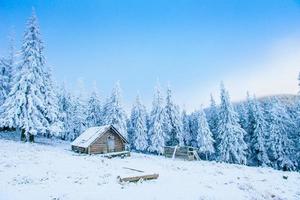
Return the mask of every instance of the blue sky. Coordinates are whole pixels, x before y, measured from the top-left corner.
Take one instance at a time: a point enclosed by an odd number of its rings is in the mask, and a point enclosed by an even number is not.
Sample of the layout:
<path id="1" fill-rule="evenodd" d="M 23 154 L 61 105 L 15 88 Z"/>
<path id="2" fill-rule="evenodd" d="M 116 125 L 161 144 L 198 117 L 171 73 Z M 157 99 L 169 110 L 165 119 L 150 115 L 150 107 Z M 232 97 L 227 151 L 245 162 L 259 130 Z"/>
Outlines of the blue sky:
<path id="1" fill-rule="evenodd" d="M 216 1 L 188 0 L 42 0 L 0 0 L 0 55 L 5 56 L 8 43 L 7 37 L 13 28 L 16 36 L 17 47 L 20 47 L 26 21 L 34 6 L 38 16 L 43 38 L 46 48 L 45 52 L 47 63 L 53 67 L 54 76 L 58 82 L 65 80 L 74 88 L 78 78 L 83 80 L 88 91 L 95 80 L 102 96 L 107 96 L 116 81 L 121 82 L 125 104 L 128 109 L 138 90 L 146 104 L 150 106 L 154 87 L 158 78 L 164 87 L 169 83 L 174 91 L 176 102 L 190 111 L 197 108 L 202 104 L 207 105 L 211 91 L 217 98 L 220 80 L 224 81 L 231 94 L 233 100 L 237 101 L 243 99 L 247 90 L 260 96 L 282 93 L 297 93 L 297 73 L 300 69 L 300 1 L 284 1 L 268 0 L 258 1 L 220 0 Z"/>

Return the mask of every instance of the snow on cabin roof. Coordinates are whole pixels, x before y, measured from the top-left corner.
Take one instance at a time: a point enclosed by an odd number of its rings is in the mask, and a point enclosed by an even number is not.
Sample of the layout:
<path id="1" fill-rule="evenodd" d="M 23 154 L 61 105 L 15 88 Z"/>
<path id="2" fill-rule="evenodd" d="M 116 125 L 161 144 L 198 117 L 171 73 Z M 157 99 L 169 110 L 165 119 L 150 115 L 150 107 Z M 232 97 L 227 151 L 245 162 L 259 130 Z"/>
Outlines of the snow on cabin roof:
<path id="1" fill-rule="evenodd" d="M 89 128 L 76 138 L 71 144 L 73 146 L 77 146 L 86 148 L 97 138 L 107 131 L 110 127 L 110 125 L 104 125 L 106 126 L 92 127 Z"/>

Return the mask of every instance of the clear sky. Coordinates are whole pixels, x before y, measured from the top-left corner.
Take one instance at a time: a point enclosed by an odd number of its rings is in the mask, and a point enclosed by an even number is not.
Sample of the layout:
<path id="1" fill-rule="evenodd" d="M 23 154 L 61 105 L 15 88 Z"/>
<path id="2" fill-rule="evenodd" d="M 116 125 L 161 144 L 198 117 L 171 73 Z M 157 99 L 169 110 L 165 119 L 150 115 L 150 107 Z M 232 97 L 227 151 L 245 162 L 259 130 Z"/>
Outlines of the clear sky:
<path id="1" fill-rule="evenodd" d="M 223 80 L 230 93 L 233 100 L 240 100 L 244 98 L 247 90 L 260 96 L 283 93 L 290 93 L 295 94 L 297 90 L 297 74 L 300 69 L 300 2 L 287 0 L 253 0 L 249 1 L 229 0 L 126 0 L 0 0 L 0 55 L 6 56 L 8 43 L 7 37 L 13 28 L 16 36 L 17 47 L 19 48 L 26 22 L 31 13 L 31 8 L 35 8 L 39 20 L 44 43 L 47 63 L 53 67 L 54 76 L 58 82 L 65 80 L 74 88 L 78 78 L 83 80 L 88 91 L 95 80 L 102 96 L 107 96 L 116 81 L 120 81 L 122 87 L 125 104 L 129 108 L 138 90 L 147 106 L 151 105 L 153 90 L 158 78 L 162 86 L 171 85 L 177 103 L 191 111 L 197 108 L 202 104 L 207 105 L 211 91 L 218 98 L 219 83 Z"/>

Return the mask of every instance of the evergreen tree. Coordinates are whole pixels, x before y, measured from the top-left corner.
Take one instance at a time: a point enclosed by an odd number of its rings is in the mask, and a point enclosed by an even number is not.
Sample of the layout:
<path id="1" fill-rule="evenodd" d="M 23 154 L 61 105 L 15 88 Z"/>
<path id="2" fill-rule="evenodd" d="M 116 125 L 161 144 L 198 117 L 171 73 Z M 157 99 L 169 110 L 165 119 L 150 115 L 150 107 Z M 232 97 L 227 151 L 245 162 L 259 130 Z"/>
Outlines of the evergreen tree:
<path id="1" fill-rule="evenodd" d="M 50 124 L 45 114 L 46 110 L 45 95 L 45 70 L 45 60 L 43 54 L 44 47 L 40 38 L 40 34 L 36 16 L 33 10 L 32 15 L 28 21 L 27 27 L 25 33 L 22 48 L 22 63 L 20 69 L 17 70 L 15 77 L 14 84 L 3 106 L 4 110 L 1 119 L 1 127 L 10 127 L 20 129 L 22 130 L 21 138 L 22 140 L 33 141 L 34 137 L 37 133 L 45 133 Z"/>
<path id="2" fill-rule="evenodd" d="M 72 111 L 73 105 L 72 106 L 73 101 L 70 93 L 67 91 L 65 83 L 63 83 L 63 84 L 60 88 L 58 97 L 58 101 L 60 116 L 60 120 L 63 124 L 63 130 L 60 136 L 63 140 L 70 140 L 73 138 L 75 138 L 72 133 L 73 129 L 72 123 L 73 115 Z"/>
<path id="3" fill-rule="evenodd" d="M 246 162 L 245 150 L 247 148 L 243 138 L 246 132 L 243 130 L 238 122 L 238 118 L 237 114 L 234 110 L 232 105 L 230 102 L 229 94 L 225 89 L 223 84 L 221 84 L 221 102 L 219 111 L 218 122 L 218 146 L 217 144 L 218 150 L 218 160 L 220 161 L 232 163 L 245 164 Z"/>
<path id="4" fill-rule="evenodd" d="M 269 157 L 271 161 L 273 167 L 277 169 L 291 170 L 295 169 L 296 162 L 295 161 L 295 147 L 293 141 L 289 137 L 294 129 L 295 131 L 295 125 L 288 115 L 284 107 L 279 100 L 275 96 L 269 100 L 267 104 L 268 108 L 267 123 L 268 121 L 268 149 Z"/>
<path id="5" fill-rule="evenodd" d="M 147 127 L 147 114 L 145 106 L 142 104 L 139 95 L 138 95 L 131 111 L 130 126 L 130 137 L 128 136 L 131 146 L 138 151 L 144 152 L 147 150 L 148 146 Z"/>
<path id="6" fill-rule="evenodd" d="M 208 156 L 215 152 L 214 147 L 214 142 L 211 131 L 210 132 L 209 126 L 207 121 L 206 116 L 202 108 L 201 108 L 199 112 L 198 112 L 199 114 L 197 120 L 198 125 L 197 134 L 197 141 L 200 153 L 205 155 L 205 159 L 208 160 Z"/>
<path id="7" fill-rule="evenodd" d="M 247 101 L 245 102 L 240 103 L 235 106 L 234 109 L 237 112 L 238 116 L 239 123 L 241 126 L 246 132 L 247 133 L 249 132 L 248 127 L 249 127 L 249 123 L 251 123 L 249 117 L 249 99 L 247 96 Z M 246 134 L 245 141 L 246 142 L 248 142 L 248 137 L 247 139 L 248 134 Z"/>
<path id="8" fill-rule="evenodd" d="M 211 93 L 210 104 L 210 106 L 207 118 L 209 120 L 207 120 L 211 131 L 213 135 L 213 137 L 215 141 L 217 140 L 218 136 L 217 137 L 218 132 L 217 128 L 218 124 L 218 108 L 214 99 Z M 214 143 L 216 144 L 218 142 Z"/>
<path id="9" fill-rule="evenodd" d="M 166 144 L 170 146 L 181 145 L 183 144 L 182 131 L 182 121 L 180 115 L 179 107 L 173 103 L 172 94 L 170 87 L 168 87 L 167 92 L 166 101 L 165 112 L 166 116 L 165 131 L 167 135 L 167 140 Z"/>
<path id="10" fill-rule="evenodd" d="M 184 145 L 190 145 L 191 139 L 191 134 L 190 123 L 190 119 L 189 114 L 188 116 L 185 110 L 183 110 L 182 113 L 182 117 L 183 129 L 182 127 L 183 131 L 183 136 L 182 134 Z"/>
<path id="11" fill-rule="evenodd" d="M 127 138 L 127 119 L 126 114 L 123 108 L 121 96 L 121 90 L 119 82 L 118 81 L 114 88 L 110 97 L 110 98 L 107 99 L 103 109 L 103 123 L 105 124 L 109 124 L 114 125 L 117 130 L 125 137 Z"/>
<path id="12" fill-rule="evenodd" d="M 298 162 L 297 161 L 298 170 L 300 170 L 300 73 L 299 71 L 298 78 L 298 85 L 299 89 L 298 94 L 298 99 L 296 103 L 296 109 L 295 107 L 296 113 L 295 117 L 296 125 L 296 129 L 295 133 L 294 142 L 296 145 L 296 158 Z"/>
<path id="13" fill-rule="evenodd" d="M 157 86 L 153 100 L 152 106 L 152 110 L 150 115 L 149 124 L 149 132 L 150 142 L 149 151 L 155 153 L 162 154 L 164 149 L 165 143 L 166 134 L 164 130 L 164 123 L 166 119 L 166 116 L 163 104 L 163 100 L 159 86 Z"/>
<path id="14" fill-rule="evenodd" d="M 296 127 L 295 133 L 294 142 L 296 145 L 296 159 L 298 162 L 297 161 L 298 171 L 300 168 L 300 99 L 298 96 L 298 100 L 296 104 L 296 109 L 295 109 L 297 113 L 297 116 L 295 117 Z"/>
<path id="15" fill-rule="evenodd" d="M 45 70 L 44 75 L 45 79 L 44 82 L 45 100 L 44 98 L 45 106 L 45 110 L 44 114 L 48 122 L 49 126 L 47 128 L 46 126 L 46 131 L 45 135 L 49 138 L 51 135 L 58 136 L 59 136 L 63 130 L 63 125 L 61 121 L 60 120 L 60 116 L 58 101 L 58 95 L 56 91 L 55 92 L 54 82 L 52 78 L 52 72 L 51 68 L 46 68 L 46 72 Z"/>
<path id="16" fill-rule="evenodd" d="M 96 88 L 94 88 L 88 100 L 87 105 L 87 117 L 86 122 L 88 127 L 99 126 L 102 124 L 102 111 L 100 98 Z"/>
<path id="17" fill-rule="evenodd" d="M 15 37 L 14 32 L 11 32 L 10 36 L 9 34 L 9 54 L 6 60 L 7 70 L 7 72 L 9 80 L 9 92 L 14 83 L 13 80 L 14 74 L 16 73 L 17 67 L 17 57 L 18 59 L 17 53 L 15 47 Z"/>
<path id="18" fill-rule="evenodd" d="M 248 97 L 249 111 L 249 117 L 251 120 L 248 127 L 250 136 L 248 148 L 249 150 L 249 154 L 248 161 L 251 165 L 262 166 L 266 166 L 270 164 L 266 148 L 266 141 L 267 125 L 263 115 L 263 111 L 259 103 L 256 99 L 257 98 L 250 99 L 250 97 Z"/>
<path id="19" fill-rule="evenodd" d="M 79 95 L 78 97 L 78 95 L 72 98 L 72 102 L 71 113 L 73 117 L 71 119 L 70 126 L 71 130 L 69 134 L 69 139 L 72 140 L 76 139 L 87 127 L 86 122 L 86 105 L 83 97 Z"/>
<path id="20" fill-rule="evenodd" d="M 14 38 L 13 36 L 10 36 L 10 41 L 9 54 L 7 58 L 0 58 L 0 107 L 4 102 L 11 89 L 13 82 L 13 77 L 14 69 L 16 65 L 15 57 Z M 1 113 L 1 108 L 0 111 Z"/>
<path id="21" fill-rule="evenodd" d="M 9 78 L 7 72 L 7 66 L 3 58 L 1 59 L 0 57 L 0 106 L 2 106 L 4 102 L 7 97 L 9 90 Z M 1 109 L 0 111 L 1 113 Z"/>
<path id="22" fill-rule="evenodd" d="M 300 89 L 300 73 L 299 71 L 298 78 L 298 86 Z M 300 94 L 300 90 L 299 88 L 299 92 Z"/>
<path id="23" fill-rule="evenodd" d="M 247 162 L 251 165 L 255 165 L 258 163 L 252 163 L 253 159 L 252 158 L 254 157 L 252 149 L 251 142 L 254 130 L 255 130 L 256 122 L 254 116 L 255 116 L 254 111 L 255 113 L 254 106 L 254 99 L 250 97 L 250 95 L 248 91 L 247 94 L 247 98 L 245 103 L 240 103 L 240 107 L 243 107 L 239 109 L 240 121 L 241 126 L 246 132 L 245 136 L 244 137 L 244 141 L 246 142 L 247 146 Z"/>
<path id="24" fill-rule="evenodd" d="M 198 143 L 197 138 L 198 132 L 200 128 L 199 125 L 199 117 L 200 119 L 199 114 L 200 116 L 199 111 L 195 111 L 191 113 L 190 118 L 190 141 L 189 145 L 196 148 L 198 147 Z"/>

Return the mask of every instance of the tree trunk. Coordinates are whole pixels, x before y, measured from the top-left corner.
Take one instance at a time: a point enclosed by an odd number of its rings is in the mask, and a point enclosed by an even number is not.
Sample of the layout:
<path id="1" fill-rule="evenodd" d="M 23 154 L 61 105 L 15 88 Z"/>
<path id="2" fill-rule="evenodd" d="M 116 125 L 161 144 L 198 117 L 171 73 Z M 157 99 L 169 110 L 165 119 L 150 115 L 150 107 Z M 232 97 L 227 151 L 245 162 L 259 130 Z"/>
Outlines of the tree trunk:
<path id="1" fill-rule="evenodd" d="M 21 133 L 21 141 L 26 142 L 27 141 L 25 133 L 25 130 L 23 129 L 20 130 L 19 128 L 18 131 L 19 132 Z"/>
<path id="2" fill-rule="evenodd" d="M 34 135 L 30 134 L 29 135 L 29 142 L 34 142 Z"/>

